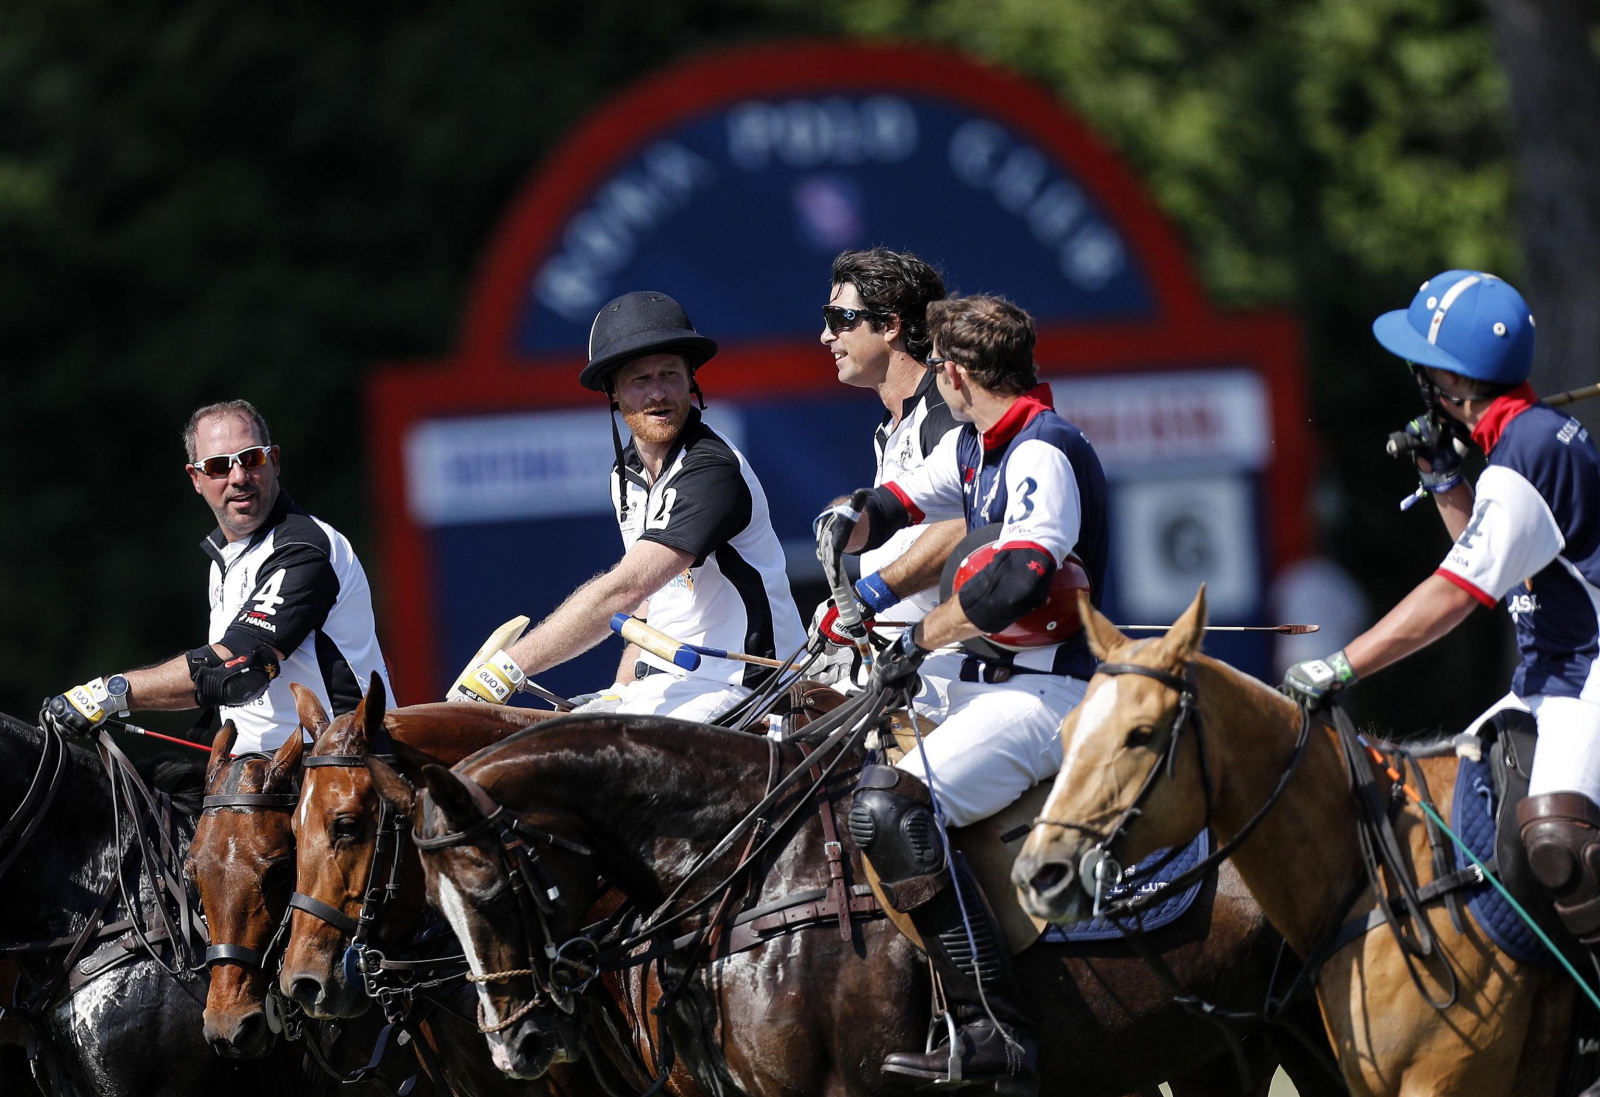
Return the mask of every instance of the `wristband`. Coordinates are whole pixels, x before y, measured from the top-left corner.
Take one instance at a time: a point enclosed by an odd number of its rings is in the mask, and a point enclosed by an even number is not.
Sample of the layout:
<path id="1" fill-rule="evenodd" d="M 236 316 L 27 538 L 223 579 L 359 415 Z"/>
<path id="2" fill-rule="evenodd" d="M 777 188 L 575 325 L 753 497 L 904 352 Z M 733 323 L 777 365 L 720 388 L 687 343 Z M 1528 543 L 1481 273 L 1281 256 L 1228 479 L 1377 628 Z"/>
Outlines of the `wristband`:
<path id="1" fill-rule="evenodd" d="M 881 577 L 881 572 L 874 572 L 858 580 L 855 585 L 855 589 L 861 602 L 872 610 L 874 614 L 881 613 L 897 603 L 899 599 Z"/>

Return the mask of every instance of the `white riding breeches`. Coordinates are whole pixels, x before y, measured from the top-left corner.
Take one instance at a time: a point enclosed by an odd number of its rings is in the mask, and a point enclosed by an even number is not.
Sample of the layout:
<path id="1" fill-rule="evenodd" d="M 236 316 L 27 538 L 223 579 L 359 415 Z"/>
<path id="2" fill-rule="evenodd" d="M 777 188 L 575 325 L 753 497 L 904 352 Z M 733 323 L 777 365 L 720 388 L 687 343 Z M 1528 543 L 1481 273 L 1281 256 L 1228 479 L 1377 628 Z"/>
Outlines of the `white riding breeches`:
<path id="1" fill-rule="evenodd" d="M 896 766 L 927 782 L 931 767 L 933 790 L 949 826 L 965 826 L 999 812 L 1022 796 L 1029 788 L 1053 776 L 1062 765 L 1061 725 L 1067 713 L 1084 697 L 1086 681 L 1057 675 L 1023 674 L 1001 683 L 951 681 L 948 686 L 948 713 L 935 732 L 923 740 L 921 748 L 907 755 Z"/>
<path id="2" fill-rule="evenodd" d="M 649 675 L 626 684 L 612 684 L 602 697 L 578 707 L 576 713 L 615 712 L 632 715 L 659 715 L 702 723 L 706 723 L 725 712 L 747 696 L 750 691 L 744 687 L 696 677 L 679 677 L 665 673 Z"/>
<path id="3" fill-rule="evenodd" d="M 958 681 L 962 664 L 967 656 L 965 652 L 942 650 L 927 657 L 918 668 L 919 689 L 913 700 L 917 713 L 938 725 L 944 720 L 949 710 L 949 690 L 952 683 Z M 870 680 L 870 672 L 860 672 L 860 682 L 854 680 L 848 675 L 829 683 L 839 692 L 848 696 L 861 692 Z"/>
<path id="4" fill-rule="evenodd" d="M 1509 693 L 1469 725 L 1468 731 L 1474 732 L 1495 713 L 1508 709 L 1518 709 L 1532 713 L 1537 724 L 1538 739 L 1528 792 L 1529 796 L 1564 791 L 1579 792 L 1600 806 L 1600 705 L 1567 696 L 1537 695 L 1525 699 Z"/>

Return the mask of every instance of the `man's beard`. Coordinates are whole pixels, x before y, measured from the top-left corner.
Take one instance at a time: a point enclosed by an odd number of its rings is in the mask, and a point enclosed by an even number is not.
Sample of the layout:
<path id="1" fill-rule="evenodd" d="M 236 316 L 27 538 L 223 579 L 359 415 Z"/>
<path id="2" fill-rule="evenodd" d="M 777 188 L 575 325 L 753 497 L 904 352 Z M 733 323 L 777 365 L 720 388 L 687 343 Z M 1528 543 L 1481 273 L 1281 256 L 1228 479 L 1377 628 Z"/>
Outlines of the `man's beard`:
<path id="1" fill-rule="evenodd" d="M 676 407 L 662 404 L 634 411 L 624 410 L 622 414 L 630 432 L 636 440 L 652 445 L 664 445 L 673 441 L 681 431 L 688 418 L 689 402 L 685 401 Z M 649 412 L 671 410 L 670 418 L 664 423 L 653 416 Z"/>

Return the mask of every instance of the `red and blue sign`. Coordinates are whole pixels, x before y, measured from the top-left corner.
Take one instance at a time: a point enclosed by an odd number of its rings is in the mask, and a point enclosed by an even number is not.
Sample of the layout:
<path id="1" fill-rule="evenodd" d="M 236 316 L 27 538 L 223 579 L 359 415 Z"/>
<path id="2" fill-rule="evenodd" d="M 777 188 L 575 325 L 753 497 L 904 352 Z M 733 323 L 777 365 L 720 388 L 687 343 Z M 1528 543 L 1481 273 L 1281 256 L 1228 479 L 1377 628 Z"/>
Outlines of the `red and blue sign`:
<path id="1" fill-rule="evenodd" d="M 1176 612 L 1205 578 L 1219 623 L 1261 623 L 1270 574 L 1305 552 L 1306 454 L 1297 325 L 1284 314 L 1219 315 L 1206 303 L 1175 234 L 1114 155 L 1048 93 L 1008 73 L 938 50 L 829 43 L 748 48 L 693 60 L 625 91 L 580 125 L 526 186 L 490 246 L 455 356 L 438 364 L 388 366 L 373 378 L 370 394 L 383 545 L 384 643 L 403 699 L 435 699 L 494 626 L 520 612 L 537 619 L 622 553 L 605 482 L 611 449 L 603 399 L 577 385 L 593 314 L 610 298 L 637 288 L 669 292 L 723 349 L 701 372 L 713 423 L 733 438 L 762 480 L 798 586 L 821 582 L 810 548 L 810 518 L 833 496 L 871 481 L 871 432 L 883 410 L 873 393 L 840 385 L 818 337 L 834 254 L 876 244 L 915 252 L 942 268 L 953 291 L 1004 293 L 1036 316 L 1040 373 L 1055 384 L 1058 406 L 1096 442 L 1112 479 L 1112 560 L 1106 600 L 1115 619 Z M 620 647 L 612 643 L 539 679 L 563 693 L 593 690 L 611 681 Z M 1264 673 L 1265 640 L 1242 637 L 1214 652 Z"/>

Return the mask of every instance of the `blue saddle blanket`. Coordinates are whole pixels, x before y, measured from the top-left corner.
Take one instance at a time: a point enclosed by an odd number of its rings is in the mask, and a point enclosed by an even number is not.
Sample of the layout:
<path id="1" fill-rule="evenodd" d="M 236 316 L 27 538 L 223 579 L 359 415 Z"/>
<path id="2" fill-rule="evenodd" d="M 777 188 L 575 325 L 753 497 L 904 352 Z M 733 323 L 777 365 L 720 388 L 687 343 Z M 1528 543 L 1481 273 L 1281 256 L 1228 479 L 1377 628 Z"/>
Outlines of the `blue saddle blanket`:
<path id="1" fill-rule="evenodd" d="M 1204 859 L 1211 852 L 1209 831 L 1203 831 L 1153 878 L 1131 884 L 1120 883 L 1109 890 L 1109 898 L 1124 898 L 1135 892 L 1142 894 L 1166 890 L 1168 883 Z M 1118 924 L 1104 917 L 1098 917 L 1070 926 L 1050 925 L 1041 940 L 1056 943 L 1095 942 L 1122 938 L 1123 932 Z M 1204 883 L 1202 878 L 1180 892 L 1165 897 L 1143 912 L 1140 923 L 1145 931 L 1158 929 L 1175 921 L 1189 910 Z M 1137 876 L 1141 870 L 1166 854 L 1167 850 L 1157 850 L 1134 867 L 1124 870 L 1124 881 Z"/>
<path id="2" fill-rule="evenodd" d="M 1481 861 L 1487 863 L 1496 853 L 1496 803 L 1491 772 L 1488 764 L 1461 758 L 1452 807 L 1452 829 Z M 1518 961 L 1542 967 L 1557 967 L 1555 959 L 1494 886 L 1485 881 L 1462 891 L 1471 915 L 1494 944 Z M 1465 868 L 1472 862 L 1457 846 L 1454 851 L 1456 868 Z"/>

